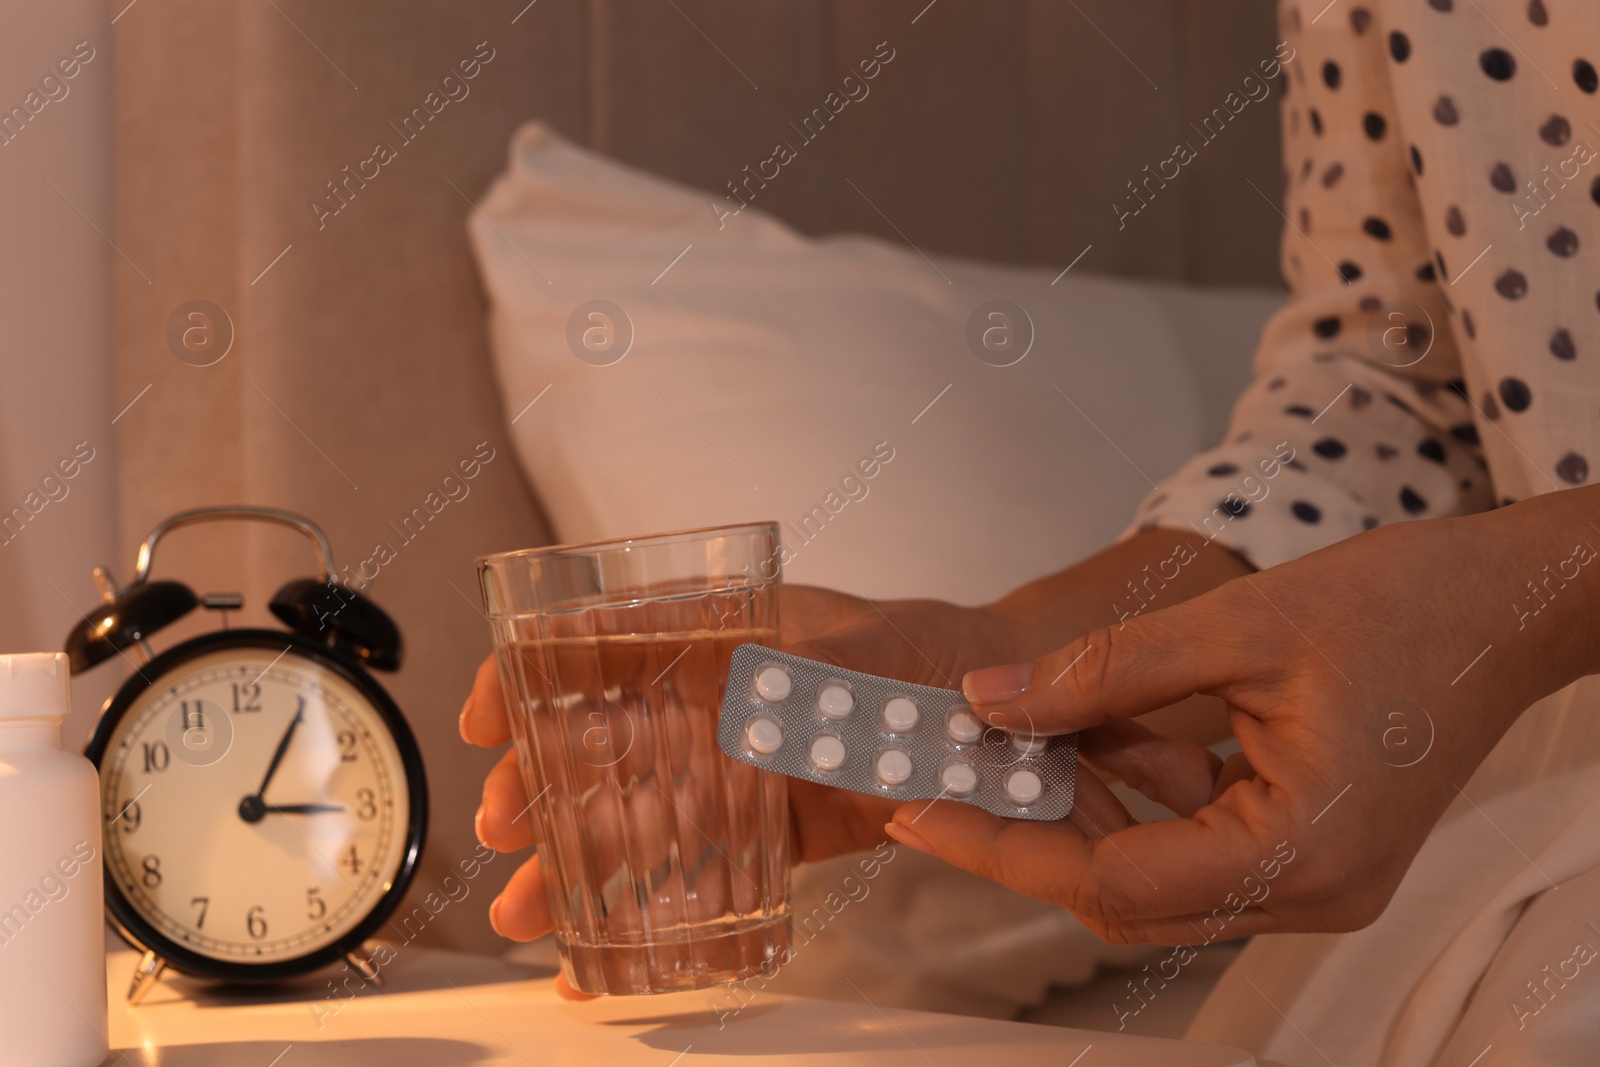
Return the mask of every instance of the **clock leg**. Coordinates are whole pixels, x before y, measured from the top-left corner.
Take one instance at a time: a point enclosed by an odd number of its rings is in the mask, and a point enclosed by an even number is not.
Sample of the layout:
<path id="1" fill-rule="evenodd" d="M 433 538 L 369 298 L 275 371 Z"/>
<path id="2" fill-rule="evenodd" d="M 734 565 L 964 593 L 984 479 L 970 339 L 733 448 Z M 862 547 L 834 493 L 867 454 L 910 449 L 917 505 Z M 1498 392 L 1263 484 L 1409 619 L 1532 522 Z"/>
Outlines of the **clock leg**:
<path id="1" fill-rule="evenodd" d="M 166 966 L 166 961 L 151 951 L 146 951 L 136 967 L 127 996 L 129 1003 L 135 1005 L 139 1004 L 157 983 Z"/>
<path id="2" fill-rule="evenodd" d="M 345 958 L 348 965 L 362 980 L 381 987 L 385 984 L 378 967 L 367 951 L 364 945 L 357 947 L 348 953 Z"/>

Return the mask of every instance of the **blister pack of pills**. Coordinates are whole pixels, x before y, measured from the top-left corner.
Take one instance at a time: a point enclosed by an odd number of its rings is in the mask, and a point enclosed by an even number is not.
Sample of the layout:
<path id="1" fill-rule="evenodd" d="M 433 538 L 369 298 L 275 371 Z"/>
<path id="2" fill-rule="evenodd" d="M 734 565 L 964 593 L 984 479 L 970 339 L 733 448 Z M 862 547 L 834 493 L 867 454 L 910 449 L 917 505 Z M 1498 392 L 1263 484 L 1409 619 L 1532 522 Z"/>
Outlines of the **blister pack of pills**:
<path id="1" fill-rule="evenodd" d="M 1077 735 L 1035 736 L 1008 733 L 979 720 L 960 691 L 911 684 L 841 668 L 747 643 L 733 652 L 719 722 L 719 747 L 732 758 L 774 772 L 823 784 L 903 801 L 949 799 L 966 802 L 1003 817 L 1054 821 L 1070 813 L 1075 795 Z"/>

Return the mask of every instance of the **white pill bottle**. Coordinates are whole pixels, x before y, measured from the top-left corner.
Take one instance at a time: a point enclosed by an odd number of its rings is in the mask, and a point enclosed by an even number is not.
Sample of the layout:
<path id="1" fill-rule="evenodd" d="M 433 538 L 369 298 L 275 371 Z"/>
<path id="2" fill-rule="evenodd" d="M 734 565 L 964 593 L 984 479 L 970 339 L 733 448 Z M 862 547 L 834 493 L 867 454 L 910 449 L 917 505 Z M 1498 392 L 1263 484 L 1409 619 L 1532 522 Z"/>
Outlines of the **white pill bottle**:
<path id="1" fill-rule="evenodd" d="M 81 755 L 61 750 L 60 727 L 70 707 L 68 659 L 61 653 L 0 655 L 0 1067 L 99 1067 L 108 1053 L 99 787 L 95 768 Z"/>

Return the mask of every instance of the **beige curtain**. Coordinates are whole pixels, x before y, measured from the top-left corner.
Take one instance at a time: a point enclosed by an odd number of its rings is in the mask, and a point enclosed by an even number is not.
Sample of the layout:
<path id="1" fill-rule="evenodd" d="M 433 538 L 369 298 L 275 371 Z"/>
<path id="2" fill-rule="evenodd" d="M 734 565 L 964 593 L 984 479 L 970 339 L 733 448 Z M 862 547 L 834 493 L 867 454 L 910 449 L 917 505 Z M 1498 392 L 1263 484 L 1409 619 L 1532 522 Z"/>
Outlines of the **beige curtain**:
<path id="1" fill-rule="evenodd" d="M 479 783 L 492 758 L 458 741 L 455 717 L 489 636 L 475 603 L 474 554 L 541 543 L 546 531 L 509 449 L 486 349 L 484 310 L 463 232 L 470 204 L 500 167 L 511 130 L 532 116 L 623 160 L 716 191 L 760 158 L 885 40 L 897 56 L 864 99 L 762 193 L 758 204 L 807 231 L 862 230 L 936 251 L 1063 266 L 1092 244 L 1082 269 L 1199 281 L 1272 282 L 1278 218 L 1249 183 L 1277 196 L 1276 106 L 1256 104 L 1122 232 L 1111 204 L 1274 49 L 1270 0 L 1057 3 L 1053 0 L 785 0 L 754 5 L 740 0 L 501 0 L 485 3 L 276 0 L 115 0 L 115 221 L 116 407 L 139 398 L 118 423 L 117 567 L 125 579 L 135 542 L 163 515 L 201 505 L 236 502 L 287 506 L 323 523 L 342 562 L 354 565 L 385 543 L 397 551 L 368 589 L 405 630 L 409 661 L 389 685 L 424 743 L 435 810 L 420 894 L 470 850 Z M 202 528 L 175 536 L 156 564 L 204 592 L 243 591 L 247 622 L 267 622 L 263 603 L 282 581 L 311 572 L 311 558 L 291 534 Z M 175 355 L 168 323 L 192 301 L 210 301 L 231 319 L 232 346 L 218 363 Z M 496 454 L 470 489 L 408 542 L 395 527 L 482 441 Z M 495 944 L 484 916 L 489 894 L 510 871 L 509 861 L 487 872 L 472 904 L 448 909 L 427 932 L 438 943 L 483 949 Z M 404 122 L 433 92 L 450 99 L 425 121 Z M 157 641 L 163 645 L 219 620 L 195 617 Z M 379 140 L 395 148 L 376 173 L 366 164 Z M 472 79 L 443 83 L 465 61 L 478 64 Z"/>

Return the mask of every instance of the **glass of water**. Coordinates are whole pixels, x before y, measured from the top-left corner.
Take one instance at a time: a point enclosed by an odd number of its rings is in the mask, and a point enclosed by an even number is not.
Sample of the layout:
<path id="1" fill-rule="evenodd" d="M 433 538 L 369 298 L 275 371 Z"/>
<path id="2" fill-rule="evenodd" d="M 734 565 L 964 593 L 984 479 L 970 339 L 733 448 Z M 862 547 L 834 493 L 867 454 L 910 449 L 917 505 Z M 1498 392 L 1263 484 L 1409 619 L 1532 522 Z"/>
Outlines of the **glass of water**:
<path id="1" fill-rule="evenodd" d="M 723 984 L 772 970 L 789 942 L 788 798 L 782 778 L 726 758 L 717 744 L 717 722 L 730 655 L 740 643 L 777 644 L 778 527 L 759 523 L 481 556 L 478 569 L 520 767 L 529 797 L 563 970 L 573 988 L 594 994 L 646 994 Z"/>

